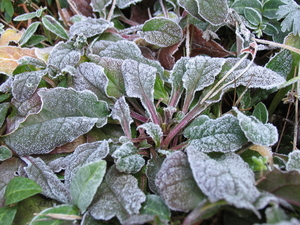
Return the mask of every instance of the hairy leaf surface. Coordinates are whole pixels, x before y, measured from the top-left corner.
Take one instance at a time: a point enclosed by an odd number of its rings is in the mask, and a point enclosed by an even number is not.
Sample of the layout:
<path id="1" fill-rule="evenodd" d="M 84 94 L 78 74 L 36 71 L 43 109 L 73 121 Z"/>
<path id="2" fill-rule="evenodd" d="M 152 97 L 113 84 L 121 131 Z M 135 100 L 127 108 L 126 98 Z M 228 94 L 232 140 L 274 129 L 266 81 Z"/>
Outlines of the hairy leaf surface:
<path id="1" fill-rule="evenodd" d="M 213 25 L 220 25 L 224 23 L 229 13 L 229 9 L 228 5 L 227 0 L 196 0 L 198 5 L 198 13 L 206 20 Z"/>
<path id="2" fill-rule="evenodd" d="M 94 201 L 89 210 L 92 216 L 96 219 L 108 220 L 115 216 L 121 221 L 125 219 L 129 216 L 138 213 L 141 207 L 141 205 L 146 199 L 145 195 L 138 187 L 138 183 L 136 178 L 131 175 L 126 175 L 121 173 L 113 166 L 108 172 L 105 177 L 105 179 L 100 186 L 97 193 Z"/>
<path id="3" fill-rule="evenodd" d="M 295 170 L 300 171 L 300 150 L 292 150 L 294 151 L 290 152 L 288 156 L 289 156 L 288 163 L 287 161 L 286 167 L 288 171 L 293 170 Z"/>

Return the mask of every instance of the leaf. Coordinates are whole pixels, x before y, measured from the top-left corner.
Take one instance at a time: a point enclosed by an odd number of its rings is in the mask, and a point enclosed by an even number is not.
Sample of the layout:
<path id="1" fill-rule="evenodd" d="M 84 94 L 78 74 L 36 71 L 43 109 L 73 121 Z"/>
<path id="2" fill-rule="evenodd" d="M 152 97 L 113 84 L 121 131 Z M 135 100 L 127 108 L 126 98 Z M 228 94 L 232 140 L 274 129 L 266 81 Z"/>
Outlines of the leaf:
<path id="1" fill-rule="evenodd" d="M 93 203 L 89 209 L 90 214 L 96 219 L 109 220 L 116 215 L 121 222 L 129 216 L 138 213 L 141 207 L 141 205 L 146 199 L 145 195 L 138 187 L 138 183 L 136 178 L 131 175 L 125 175 L 121 173 L 113 166 L 108 172 L 105 177 L 105 179 L 100 186 L 96 195 L 95 199 Z"/>
<path id="2" fill-rule="evenodd" d="M 151 122 L 147 123 L 145 123 L 137 127 L 137 129 L 143 128 L 142 129 L 146 130 L 147 134 L 149 134 L 151 138 L 152 138 L 155 143 L 156 148 L 157 147 L 160 146 L 160 143 L 162 139 L 163 135 L 163 134 L 162 130 L 160 126 Z"/>
<path id="3" fill-rule="evenodd" d="M 157 154 L 155 157 L 153 155 L 151 159 L 147 161 L 146 169 L 145 173 L 148 179 L 148 185 L 150 189 L 152 192 L 157 194 L 158 192 L 157 188 L 155 184 L 155 182 L 156 176 L 161 167 L 162 163 L 163 163 L 164 159 L 163 157 L 159 157 Z"/>
<path id="4" fill-rule="evenodd" d="M 53 199 L 54 199 L 60 202 L 66 203 L 70 201 L 70 193 L 68 189 L 66 187 L 58 178 L 50 168 L 45 163 L 42 159 L 29 156 L 28 158 L 23 158 L 23 162 L 24 160 L 27 164 L 27 167 L 24 168 L 25 171 L 29 179 L 30 179 L 36 182 L 42 189 L 42 194 L 47 197 Z"/>
<path id="5" fill-rule="evenodd" d="M 226 0 L 196 0 L 197 2 L 198 8 L 198 12 L 200 16 L 213 25 L 220 25 L 224 23 L 227 18 L 229 13 L 229 9 L 228 4 Z"/>
<path id="6" fill-rule="evenodd" d="M 195 208 L 205 197 L 197 186 L 188 163 L 187 157 L 184 153 L 180 151 L 176 151 L 176 152 L 167 158 L 166 158 L 157 174 L 155 183 L 158 190 L 159 194 L 162 198 L 166 204 L 171 210 L 182 211 L 186 212 L 191 210 Z"/>
<path id="7" fill-rule="evenodd" d="M 186 149 L 193 175 L 199 187 L 208 198 L 210 202 L 216 202 L 223 199 L 238 208 L 244 208 L 253 210 L 255 213 L 256 209 L 253 205 L 254 202 L 260 194 L 255 185 L 254 173 L 252 172 L 247 163 L 244 162 L 240 156 L 234 153 L 230 153 L 223 155 L 217 160 L 211 158 L 207 155 L 199 150 L 191 146 Z"/>
<path id="8" fill-rule="evenodd" d="M 99 13 L 104 15 L 103 18 L 106 18 L 106 7 L 107 7 L 111 4 L 112 0 L 91 0 L 91 6 L 94 12 L 99 12 Z"/>
<path id="9" fill-rule="evenodd" d="M 15 99 L 20 102 L 24 101 L 30 98 L 34 93 L 38 87 L 43 76 L 47 74 L 47 70 L 39 70 L 37 71 L 26 72 L 24 73 L 18 74 L 14 76 L 14 80 L 12 86 L 12 93 Z"/>
<path id="10" fill-rule="evenodd" d="M 79 209 L 75 206 L 64 204 L 56 206 L 55 206 L 44 210 L 37 214 L 31 221 L 29 225 L 46 225 L 44 224 L 51 225 L 57 225 L 70 224 L 77 219 L 78 219 L 82 218 L 78 216 L 79 214 Z"/>
<path id="11" fill-rule="evenodd" d="M 116 5 L 121 9 L 127 8 L 128 7 L 132 4 L 135 4 L 142 1 L 143 0 L 116 0 Z"/>
<path id="12" fill-rule="evenodd" d="M 23 122 L 21 127 L 11 134 L 2 137 L 2 139 L 9 147 L 20 155 L 41 154 L 48 153 L 56 147 L 72 141 L 83 134 L 87 133 L 96 124 L 97 127 L 101 127 L 106 124 L 109 112 L 106 102 L 98 101 L 97 98 L 92 92 L 88 91 L 77 92 L 71 88 L 55 88 L 53 89 L 43 89 L 38 92 L 42 99 L 43 104 L 42 109 L 38 114 L 28 116 L 25 122 Z"/>
<path id="13" fill-rule="evenodd" d="M 83 35 L 88 38 L 93 36 L 102 34 L 105 30 L 111 27 L 114 27 L 113 23 L 105 20 L 101 18 L 100 19 L 96 19 L 89 17 L 87 17 L 80 21 L 75 23 L 70 27 L 69 32 L 70 38 L 71 38 L 77 35 Z"/>
<path id="14" fill-rule="evenodd" d="M 278 9 L 282 4 L 283 6 L 283 2 L 280 0 L 272 0 L 265 2 L 263 5 L 263 10 L 262 15 L 267 18 L 270 19 L 275 19 L 277 18 L 276 13 Z"/>
<path id="15" fill-rule="evenodd" d="M 183 37 L 183 33 L 181 27 L 176 23 L 173 20 L 165 18 L 152 18 L 144 23 L 142 30 L 137 33 L 149 43 L 160 46 L 161 47 L 165 47 L 173 45 L 179 42 L 180 42 Z"/>
<path id="16" fill-rule="evenodd" d="M 12 153 L 10 149 L 5 146 L 1 145 L 3 146 L 0 146 L 0 161 L 4 161 L 12 157 L 13 154 Z"/>
<path id="17" fill-rule="evenodd" d="M 5 191 L 5 199 L 6 197 L 5 205 L 8 205 L 22 201 L 22 200 L 34 195 L 42 192 L 42 188 L 35 182 L 34 181 L 24 177 L 14 177 L 8 184 Z"/>
<path id="18" fill-rule="evenodd" d="M 253 111 L 252 115 L 262 122 L 263 124 L 264 122 L 264 124 L 268 122 L 268 111 L 265 105 L 261 102 L 259 102 L 255 107 Z"/>
<path id="19" fill-rule="evenodd" d="M 44 27 L 51 32 L 64 39 L 68 39 L 69 37 L 66 31 L 60 23 L 53 17 L 49 15 L 46 15 L 42 17 L 42 22 Z"/>
<path id="20" fill-rule="evenodd" d="M 36 31 L 38 27 L 41 23 L 42 22 L 35 22 L 31 24 L 30 25 L 23 34 L 19 42 L 19 43 L 21 46 L 27 43 L 28 41 Z"/>
<path id="21" fill-rule="evenodd" d="M 70 187 L 70 192 L 73 204 L 77 205 L 81 211 L 81 213 L 84 213 L 89 205 L 90 205 L 103 179 L 106 169 L 106 161 L 102 160 L 98 160 L 100 161 L 93 162 L 80 167 L 74 175 Z"/>
<path id="22" fill-rule="evenodd" d="M 132 142 L 126 142 L 116 149 L 111 156 L 116 159 L 115 161 L 116 167 L 120 172 L 131 173 L 136 173 L 141 170 L 145 163 L 145 161 L 142 156 L 138 154 L 139 150 L 134 146 Z"/>
<path id="23" fill-rule="evenodd" d="M 0 223 L 3 225 L 10 225 L 12 224 L 16 214 L 17 210 L 17 206 L 12 206 L 14 207 L 7 206 L 9 207 L 4 207 L 0 208 Z"/>
<path id="24" fill-rule="evenodd" d="M 237 117 L 239 121 L 240 126 L 248 140 L 254 144 L 259 145 L 270 146 L 276 143 L 278 139 L 278 132 L 276 128 L 276 127 L 269 123 L 264 124 L 255 117 L 251 116 L 247 116 L 245 115 L 234 107 L 234 111 L 237 113 Z"/>
<path id="25" fill-rule="evenodd" d="M 268 68 L 276 72 L 285 78 L 287 78 L 287 77 L 290 72 L 292 68 L 292 56 L 289 50 L 283 50 L 278 53 L 275 54 L 269 61 L 266 65 L 266 68 Z"/>
<path id="26" fill-rule="evenodd" d="M 243 14 L 244 12 L 244 8 L 247 7 L 252 8 L 260 12 L 262 11 L 262 5 L 261 1 L 257 0 L 250 0 L 252 1 L 246 0 L 235 0 L 231 7 L 232 8 L 240 14 Z"/>
<path id="27" fill-rule="evenodd" d="M 185 9 L 188 13 L 197 18 L 200 19 L 200 17 L 198 13 L 198 6 L 197 1 L 193 0 L 178 0 L 178 5 Z"/>
<path id="28" fill-rule="evenodd" d="M 298 171 L 287 171 L 289 172 L 282 171 L 274 167 L 272 171 L 267 172 L 264 176 L 264 180 L 258 183 L 257 188 L 271 193 L 278 197 L 283 199 L 293 205 L 300 206 L 300 197 L 297 193 L 299 192 L 300 179 L 300 175 Z"/>
<path id="29" fill-rule="evenodd" d="M 288 171 L 295 170 L 300 171 L 300 150 L 293 150 L 293 151 L 289 153 L 288 158 L 288 160 L 286 164 L 286 168 Z"/>
<path id="30" fill-rule="evenodd" d="M 13 17 L 13 21 L 26 21 L 34 18 L 37 17 L 37 12 L 30 12 L 32 13 L 27 13 L 19 15 L 14 18 Z"/>
<path id="31" fill-rule="evenodd" d="M 140 211 L 140 214 L 145 215 L 151 215 L 158 216 L 161 220 L 165 221 L 169 221 L 171 216 L 171 214 L 170 210 L 167 206 L 163 201 L 160 196 L 151 194 L 148 194 L 146 197 L 146 201 Z"/>
<path id="32" fill-rule="evenodd" d="M 7 29 L 1 34 L 0 41 L 0 46 L 7 46 L 12 42 L 18 43 L 23 34 L 23 31 L 19 31 L 15 29 Z"/>
<path id="33" fill-rule="evenodd" d="M 225 115 L 215 120 L 211 119 L 207 120 L 207 116 L 200 116 L 199 120 L 203 120 L 203 124 L 196 125 L 191 124 L 191 127 L 188 127 L 184 134 L 190 138 L 189 145 L 194 147 L 203 152 L 233 152 L 241 148 L 243 144 L 247 143 L 247 140 L 241 129 L 239 125 L 239 121 L 234 116 L 230 115 Z"/>
<path id="34" fill-rule="evenodd" d="M 111 113 L 112 118 L 119 121 L 126 136 L 130 139 L 132 138 L 131 133 L 131 129 L 130 125 L 133 121 L 130 115 L 130 110 L 129 106 L 126 102 L 125 97 L 120 97 L 122 98 L 118 99 L 114 105 L 114 106 Z"/>
<path id="35" fill-rule="evenodd" d="M 246 18 L 251 24 L 255 26 L 259 26 L 262 22 L 262 16 L 260 12 L 255 9 L 249 7 L 245 7 L 244 10 L 244 14 Z"/>
<path id="36" fill-rule="evenodd" d="M 4 122 L 5 122 L 6 116 L 7 113 L 11 105 L 9 102 L 3 102 L 5 103 L 1 103 L 0 106 L 0 127 L 2 127 Z"/>
<path id="37" fill-rule="evenodd" d="M 63 160 L 63 164 L 61 165 L 65 170 L 65 183 L 67 187 L 69 187 L 73 178 L 74 174 L 77 172 L 78 168 L 79 168 L 87 164 L 95 162 L 104 158 L 108 155 L 109 151 L 108 141 L 104 140 L 105 141 L 98 141 L 90 143 L 86 143 L 81 145 L 77 147 L 73 153 L 69 155 Z"/>
<path id="38" fill-rule="evenodd" d="M 283 19 L 283 20 L 281 23 L 281 29 L 283 32 L 288 31 L 292 31 L 294 35 L 299 35 L 300 33 L 300 28 L 299 24 L 298 19 L 300 16 L 300 11 L 299 6 L 295 1 L 287 0 L 282 0 L 280 1 L 285 4 L 281 5 L 280 5 L 276 13 L 277 17 L 278 20 Z"/>
<path id="39" fill-rule="evenodd" d="M 36 59 L 35 50 L 33 49 L 16 47 L 14 46 L 0 46 L 0 72 L 10 76 L 18 65 L 18 60 L 24 56 L 28 56 L 35 57 Z"/>

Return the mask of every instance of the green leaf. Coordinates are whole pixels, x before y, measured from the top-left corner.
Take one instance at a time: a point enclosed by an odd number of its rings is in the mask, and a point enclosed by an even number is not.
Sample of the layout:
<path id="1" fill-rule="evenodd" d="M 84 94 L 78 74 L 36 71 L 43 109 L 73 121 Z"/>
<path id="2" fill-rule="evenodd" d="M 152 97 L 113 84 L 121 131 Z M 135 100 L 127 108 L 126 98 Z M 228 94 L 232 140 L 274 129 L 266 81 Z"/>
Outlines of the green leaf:
<path id="1" fill-rule="evenodd" d="M 276 128 L 276 127 L 269 123 L 264 124 L 255 117 L 253 116 L 247 116 L 245 115 L 234 107 L 233 110 L 237 113 L 237 117 L 239 121 L 240 126 L 248 140 L 254 144 L 259 145 L 270 146 L 276 143 L 278 139 L 278 132 Z"/>
<path id="2" fill-rule="evenodd" d="M 84 213 L 89 205 L 90 205 L 93 199 L 95 194 L 103 179 L 104 175 L 106 171 L 106 161 L 102 160 L 98 160 L 100 161 L 93 162 L 80 167 L 74 175 L 70 187 L 70 192 L 73 204 L 77 205 L 81 211 L 81 213 Z"/>
<path id="3" fill-rule="evenodd" d="M 22 201 L 22 200 L 34 195 L 42 192 L 42 188 L 34 181 L 24 177 L 14 177 L 8 184 L 5 191 L 5 199 L 6 197 L 5 205 L 8 205 Z"/>
<path id="4" fill-rule="evenodd" d="M 5 103 L 1 103 L 0 106 L 0 127 L 2 127 L 2 126 L 5 121 L 8 110 L 10 108 L 11 104 L 8 102 L 3 102 Z"/>
<path id="5" fill-rule="evenodd" d="M 270 36 L 276 35 L 279 34 L 279 28 L 278 28 L 272 24 L 270 23 L 263 22 L 263 27 L 264 25 L 263 31 L 264 33 Z"/>
<path id="6" fill-rule="evenodd" d="M 288 154 L 289 159 L 288 157 L 288 162 L 286 164 L 286 168 L 288 171 L 295 170 L 300 171 L 300 150 L 294 150 Z"/>
<path id="7" fill-rule="evenodd" d="M 38 27 L 41 23 L 42 22 L 35 22 L 31 24 L 30 25 L 23 34 L 19 42 L 19 43 L 21 46 L 25 44 L 26 44 L 26 43 L 33 35 L 36 31 Z"/>
<path id="8" fill-rule="evenodd" d="M 200 116 L 197 121 L 199 120 L 199 125 L 193 123 L 184 132 L 190 139 L 189 144 L 194 147 L 203 152 L 232 152 L 237 150 L 242 147 L 242 145 L 248 142 L 239 125 L 239 122 L 236 117 L 228 114 L 214 120 L 212 119 L 207 119 L 207 116 Z"/>
<path id="9" fill-rule="evenodd" d="M 275 19 L 277 18 L 276 13 L 278 9 L 282 4 L 283 6 L 283 2 L 280 0 L 268 0 L 270 1 L 266 1 L 263 6 L 263 10 L 262 15 L 265 17 L 269 19 Z"/>
<path id="10" fill-rule="evenodd" d="M 111 4 L 112 0 L 91 0 L 91 6 L 94 12 L 100 12 L 98 13 L 103 14 L 103 18 L 106 18 L 106 7 L 107 7 Z"/>
<path id="11" fill-rule="evenodd" d="M 137 129 L 139 129 L 141 128 L 146 130 L 147 134 L 149 134 L 151 138 L 152 138 L 155 143 L 156 148 L 157 147 L 159 146 L 163 136 L 163 134 L 162 130 L 160 126 L 151 122 L 147 123 L 145 123 L 137 127 Z"/>
<path id="12" fill-rule="evenodd" d="M 161 47 L 165 47 L 173 45 L 181 41 L 183 34 L 181 27 L 176 23 L 172 20 L 165 18 L 152 18 L 144 23 L 142 30 L 137 33 L 149 43 L 160 46 Z"/>
<path id="13" fill-rule="evenodd" d="M 146 170 L 146 172 L 145 172 L 148 179 L 148 185 L 151 191 L 154 193 L 158 194 L 158 191 L 156 186 L 155 183 L 156 176 L 161 167 L 162 163 L 163 163 L 164 159 L 163 157 L 159 157 L 157 154 L 155 157 L 153 155 L 151 159 L 147 161 Z"/>
<path id="14" fill-rule="evenodd" d="M 256 105 L 252 114 L 254 116 L 258 119 L 263 123 L 264 123 L 264 124 L 268 122 L 268 111 L 265 105 L 261 102 Z"/>
<path id="15" fill-rule="evenodd" d="M 28 116 L 22 126 L 12 133 L 1 138 L 9 147 L 20 155 L 40 154 L 44 154 L 49 152 L 55 148 L 73 140 L 92 129 L 95 124 L 100 128 L 106 124 L 109 113 L 108 108 L 106 103 L 98 100 L 95 94 L 89 91 L 78 92 L 71 88 L 55 88 L 51 89 L 41 89 L 38 93 L 41 97 L 43 104 L 42 110 L 37 114 Z"/>
<path id="16" fill-rule="evenodd" d="M 231 7 L 240 14 L 243 14 L 244 12 L 244 8 L 247 7 L 252 8 L 260 12 L 262 11 L 262 5 L 261 1 L 257 0 L 235 0 L 232 6 Z"/>
<path id="17" fill-rule="evenodd" d="M 182 151 L 177 151 L 165 159 L 158 173 L 157 174 L 155 183 L 159 194 L 162 198 L 168 207 L 172 210 L 179 211 L 183 211 L 187 212 L 195 208 L 205 197 L 198 187 L 194 179 L 188 162 L 187 157 Z"/>
<path id="18" fill-rule="evenodd" d="M 287 50 L 282 50 L 274 55 L 269 61 L 266 65 L 265 67 L 274 71 L 275 72 L 276 72 L 285 78 L 287 78 L 287 77 L 290 72 L 292 68 L 292 62 L 293 62 L 292 58 L 292 54 Z"/>
<path id="19" fill-rule="evenodd" d="M 38 213 L 31 221 L 29 225 L 57 225 L 72 224 L 72 221 L 74 221 L 81 218 L 79 215 L 79 209 L 75 206 L 63 204 L 61 205 L 56 206 L 49 208 L 48 208 Z M 55 218 L 55 216 L 57 217 L 59 218 Z"/>
<path id="20" fill-rule="evenodd" d="M 137 173 L 144 166 L 145 162 L 145 161 L 142 156 L 138 154 L 139 150 L 134 146 L 132 142 L 126 142 L 116 149 L 111 156 L 116 159 L 115 161 L 116 167 L 120 172 L 131 173 Z"/>
<path id="21" fill-rule="evenodd" d="M 128 7 L 132 4 L 135 4 L 142 1 L 143 0 L 116 0 L 116 5 L 121 9 L 127 8 Z"/>
<path id="22" fill-rule="evenodd" d="M 198 6 L 197 1 L 193 0 L 178 0 L 178 5 L 185 9 L 188 13 L 195 17 L 199 19 L 201 18 L 198 13 Z"/>
<path id="23" fill-rule="evenodd" d="M 17 205 L 16 205 L 12 207 L 1 207 L 0 210 L 0 224 L 3 225 L 10 225 L 12 224 L 17 211 Z"/>
<path id="24" fill-rule="evenodd" d="M 37 17 L 37 13 L 35 12 L 30 12 L 32 13 L 27 13 L 16 16 L 13 20 L 14 21 L 26 21 L 30 19 L 32 19 L 36 17 Z"/>
<path id="25" fill-rule="evenodd" d="M 213 25 L 219 25 L 224 24 L 229 14 L 229 9 L 227 0 L 196 0 L 198 5 L 198 12 L 200 16 Z"/>
<path id="26" fill-rule="evenodd" d="M 12 157 L 13 154 L 12 153 L 10 149 L 5 146 L 0 146 L 0 161 L 4 161 Z"/>
<path id="27" fill-rule="evenodd" d="M 186 150 L 193 175 L 196 181 L 198 186 L 208 198 L 211 203 L 216 202 L 223 199 L 238 208 L 243 208 L 250 209 L 256 212 L 256 210 L 253 204 L 254 202 L 260 194 L 258 190 L 256 189 L 255 184 L 254 174 L 245 161 L 238 155 L 234 153 L 230 153 L 223 155 L 217 159 L 213 159 L 198 149 L 190 146 Z"/>
<path id="28" fill-rule="evenodd" d="M 131 175 L 126 175 L 120 172 L 113 166 L 108 172 L 105 177 L 105 179 L 100 186 L 96 195 L 94 199 L 93 203 L 89 209 L 90 214 L 96 219 L 109 220 L 116 215 L 121 222 L 129 216 L 135 214 L 139 213 L 140 208 L 142 203 L 146 200 L 146 196 L 138 187 L 138 183 L 136 178 Z"/>
<path id="29" fill-rule="evenodd" d="M 262 22 L 262 16 L 259 11 L 258 11 L 255 9 L 249 7 L 245 7 L 244 10 L 244 14 L 246 18 L 251 24 L 255 26 L 259 26 Z"/>
<path id="30" fill-rule="evenodd" d="M 164 82 L 158 75 L 155 80 L 154 87 L 154 97 L 156 100 L 160 100 L 164 103 L 167 104 L 169 99 L 169 95 L 164 85 Z"/>
<path id="31" fill-rule="evenodd" d="M 60 37 L 64 39 L 68 39 L 69 37 L 66 31 L 63 27 L 54 17 L 47 15 L 42 17 L 42 22 L 46 29 Z"/>

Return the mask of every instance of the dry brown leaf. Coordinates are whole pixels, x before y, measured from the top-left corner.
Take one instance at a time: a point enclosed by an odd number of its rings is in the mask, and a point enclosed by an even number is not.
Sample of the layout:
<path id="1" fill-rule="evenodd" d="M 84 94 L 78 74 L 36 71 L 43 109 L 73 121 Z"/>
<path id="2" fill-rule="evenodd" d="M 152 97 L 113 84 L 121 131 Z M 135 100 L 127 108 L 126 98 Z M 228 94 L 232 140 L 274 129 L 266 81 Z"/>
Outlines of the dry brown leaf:
<path id="1" fill-rule="evenodd" d="M 8 46 L 10 42 L 14 42 L 17 43 L 21 38 L 23 34 L 23 31 L 20 31 L 12 29 L 6 29 L 4 33 L 1 34 L 0 41 L 0 46 Z"/>
<path id="2" fill-rule="evenodd" d="M 0 73 L 4 73 L 8 75 L 12 75 L 13 72 L 18 65 L 18 60 L 24 56 L 28 56 L 35 57 L 36 59 L 35 50 L 35 49 L 24 48 L 13 46 L 0 46 Z"/>

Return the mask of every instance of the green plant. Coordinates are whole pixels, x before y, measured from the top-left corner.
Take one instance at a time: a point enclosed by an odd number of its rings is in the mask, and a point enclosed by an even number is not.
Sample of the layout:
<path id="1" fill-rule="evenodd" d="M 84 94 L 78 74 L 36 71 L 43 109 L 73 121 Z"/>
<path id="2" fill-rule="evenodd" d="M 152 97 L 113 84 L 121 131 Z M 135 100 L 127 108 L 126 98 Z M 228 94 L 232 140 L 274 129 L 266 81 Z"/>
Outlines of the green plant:
<path id="1" fill-rule="evenodd" d="M 1 139 L 2 169 L 10 168 L 8 174 L 2 178 L 5 202 L 0 214 L 6 224 L 16 223 L 18 213 L 22 213 L 22 204 L 29 204 L 30 199 L 40 202 L 39 192 L 46 197 L 44 207 L 34 208 L 35 216 L 23 221 L 32 224 L 56 223 L 89 224 L 115 223 L 128 224 L 178 224 L 211 223 L 212 217 L 227 225 L 230 219 L 255 224 L 298 223 L 300 201 L 298 191 L 300 183 L 299 164 L 299 150 L 294 150 L 281 161 L 286 171 L 279 169 L 270 149 L 278 140 L 278 129 L 269 122 L 268 109 L 261 101 L 278 89 L 299 82 L 299 77 L 286 81 L 295 63 L 299 63 L 299 55 L 282 49 L 272 57 L 265 66 L 256 65 L 254 61 L 258 51 L 264 47 L 251 38 L 266 32 L 262 19 L 255 27 L 247 25 L 253 32 L 230 9 L 231 5 L 226 0 L 202 1 L 157 1 L 152 6 L 155 17 L 146 20 L 140 24 L 125 17 L 123 9 L 141 1 L 103 1 L 91 0 L 91 6 L 99 18 L 75 16 L 67 35 L 58 35 L 65 29 L 52 17 L 42 14 L 43 8 L 31 14 L 21 15 L 16 19 L 42 18 L 42 22 L 31 23 L 19 43 L 26 46 L 27 41 L 32 37 L 40 24 L 65 40 L 57 43 L 42 57 L 37 48 L 34 57 L 25 56 L 18 60 L 19 66 L 10 73 L 3 71 L 6 80 L 0 87 L 3 98 L 0 108 Z M 203 38 L 215 34 L 218 30 L 232 25 L 228 17 L 236 18 L 236 32 L 242 47 L 235 55 L 214 41 Z M 235 99 L 228 110 L 220 110 L 227 95 L 234 95 Z M 287 35 L 283 48 L 292 38 L 297 51 L 300 37 L 295 34 Z M 231 3 L 236 7 L 240 4 L 251 11 L 247 4 L 239 0 Z M 20 177 L 12 178 L 12 173 L 17 170 Z M 20 181 L 24 186 L 14 185 Z M 11 158 L 10 150 L 16 155 Z"/>

